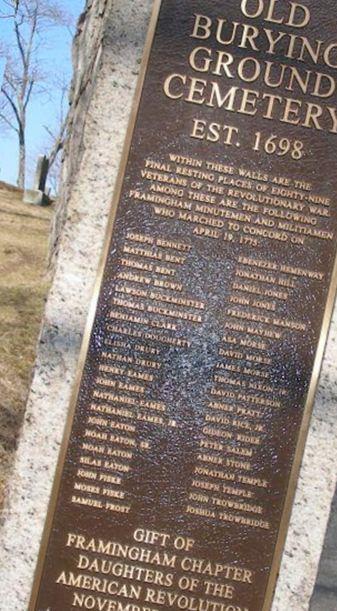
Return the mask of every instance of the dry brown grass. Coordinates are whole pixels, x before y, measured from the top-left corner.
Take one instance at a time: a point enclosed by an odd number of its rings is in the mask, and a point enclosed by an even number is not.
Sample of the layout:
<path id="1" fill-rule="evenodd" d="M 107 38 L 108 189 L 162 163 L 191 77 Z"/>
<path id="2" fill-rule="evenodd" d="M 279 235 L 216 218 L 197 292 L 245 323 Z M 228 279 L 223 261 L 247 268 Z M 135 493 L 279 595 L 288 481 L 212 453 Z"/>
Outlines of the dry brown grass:
<path id="1" fill-rule="evenodd" d="M 41 208 L 22 203 L 22 191 L 0 182 L 0 368 L 0 507 L 2 503 L 4 486 L 10 471 L 18 437 L 24 414 L 28 390 L 34 364 L 35 352 L 48 285 L 46 274 L 46 266 L 50 225 L 53 208 Z"/>

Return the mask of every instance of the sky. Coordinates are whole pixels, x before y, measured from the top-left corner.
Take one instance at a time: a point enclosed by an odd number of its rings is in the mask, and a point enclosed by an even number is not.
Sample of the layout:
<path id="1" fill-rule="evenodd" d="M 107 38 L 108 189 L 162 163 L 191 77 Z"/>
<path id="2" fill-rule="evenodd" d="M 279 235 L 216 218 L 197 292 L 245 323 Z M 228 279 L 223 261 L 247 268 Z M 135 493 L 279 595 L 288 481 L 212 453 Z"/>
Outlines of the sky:
<path id="1" fill-rule="evenodd" d="M 45 94 L 33 96 L 28 113 L 27 130 L 27 175 L 26 186 L 31 188 L 38 155 L 44 153 L 49 140 L 44 124 L 53 129 L 57 123 L 57 119 L 60 109 L 60 94 L 54 80 L 59 80 L 58 75 L 70 80 L 72 72 L 71 55 L 72 34 L 65 28 L 55 27 L 48 31 L 47 41 L 41 52 L 41 68 L 47 75 L 47 90 Z M 17 135 L 9 130 L 0 129 L 0 180 L 16 185 L 17 177 L 18 153 Z M 84 7 L 85 0 L 58 0 L 58 4 L 72 15 L 75 23 Z M 0 19 L 0 45 L 11 45 L 13 40 L 13 25 L 11 19 Z M 0 81 L 2 78 L 0 60 Z"/>

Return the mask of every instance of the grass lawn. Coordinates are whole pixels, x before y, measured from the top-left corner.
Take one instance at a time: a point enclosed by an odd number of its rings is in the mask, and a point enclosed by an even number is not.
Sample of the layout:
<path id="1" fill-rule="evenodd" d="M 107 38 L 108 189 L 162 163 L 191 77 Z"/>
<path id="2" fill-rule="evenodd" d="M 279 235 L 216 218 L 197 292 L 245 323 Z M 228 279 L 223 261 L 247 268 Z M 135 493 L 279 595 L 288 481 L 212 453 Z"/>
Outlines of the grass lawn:
<path id="1" fill-rule="evenodd" d="M 0 507 L 3 500 L 5 484 L 10 471 L 20 429 L 24 414 L 26 401 L 33 368 L 36 348 L 44 305 L 49 286 L 46 276 L 46 267 L 48 252 L 48 244 L 52 211 L 52 207 L 42 208 L 22 203 L 22 192 L 0 182 L 0 360 Z"/>

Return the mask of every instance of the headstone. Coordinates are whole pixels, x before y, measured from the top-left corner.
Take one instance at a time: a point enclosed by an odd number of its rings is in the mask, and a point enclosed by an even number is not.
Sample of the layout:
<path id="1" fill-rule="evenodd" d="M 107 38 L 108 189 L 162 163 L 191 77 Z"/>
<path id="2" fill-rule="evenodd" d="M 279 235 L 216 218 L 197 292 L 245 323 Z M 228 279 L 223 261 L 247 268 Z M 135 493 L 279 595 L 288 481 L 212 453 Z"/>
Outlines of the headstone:
<path id="1" fill-rule="evenodd" d="M 49 159 L 44 155 L 40 155 L 38 159 L 35 175 L 34 184 L 33 189 L 38 190 L 45 192 L 46 186 L 46 182 L 48 174 L 49 166 Z"/>
<path id="2" fill-rule="evenodd" d="M 185 609 L 196 611 L 266 611 L 270 609 L 335 295 L 337 211 L 332 203 L 337 189 L 334 161 L 337 110 L 328 99 L 333 96 L 333 19 L 313 1 L 305 5 L 227 1 L 225 20 L 222 2 L 163 0 L 155 5 L 142 82 L 111 217 L 104 257 L 82 352 L 81 365 L 53 495 L 30 608 L 130 608 L 134 610 Z M 316 41 L 320 58 L 311 50 Z M 275 73 L 280 81 L 275 95 Z"/>
<path id="3" fill-rule="evenodd" d="M 44 155 L 39 155 L 35 173 L 33 189 L 26 189 L 24 193 L 24 203 L 29 203 L 35 205 L 49 205 L 50 201 L 49 197 L 46 192 L 46 184 L 49 168 L 49 162 L 48 158 Z"/>

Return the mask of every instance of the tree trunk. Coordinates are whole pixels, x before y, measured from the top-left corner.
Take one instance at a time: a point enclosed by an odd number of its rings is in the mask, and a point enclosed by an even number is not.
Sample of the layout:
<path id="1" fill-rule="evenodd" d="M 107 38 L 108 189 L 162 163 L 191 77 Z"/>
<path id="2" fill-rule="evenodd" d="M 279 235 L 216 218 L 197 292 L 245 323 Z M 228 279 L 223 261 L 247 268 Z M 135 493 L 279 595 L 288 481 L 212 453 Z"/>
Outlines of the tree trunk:
<path id="1" fill-rule="evenodd" d="M 25 176 L 26 156 L 25 143 L 20 142 L 19 147 L 19 159 L 18 176 L 17 183 L 18 187 L 24 189 L 25 187 Z"/>

